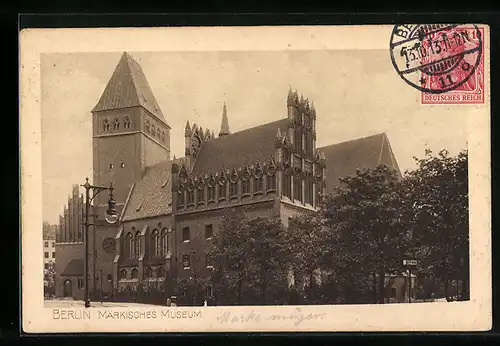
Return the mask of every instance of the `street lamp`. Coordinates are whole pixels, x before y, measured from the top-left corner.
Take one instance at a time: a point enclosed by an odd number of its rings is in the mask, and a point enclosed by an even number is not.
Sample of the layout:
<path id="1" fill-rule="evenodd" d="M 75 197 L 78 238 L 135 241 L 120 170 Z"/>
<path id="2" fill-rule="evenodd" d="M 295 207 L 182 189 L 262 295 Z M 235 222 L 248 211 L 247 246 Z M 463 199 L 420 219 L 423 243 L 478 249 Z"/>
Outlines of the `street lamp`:
<path id="1" fill-rule="evenodd" d="M 113 190 L 114 190 L 112 182 L 109 187 L 95 186 L 89 184 L 89 180 L 90 179 L 86 178 L 86 182 L 83 186 L 86 191 L 85 216 L 84 227 L 85 225 L 85 242 L 84 265 L 84 292 L 85 308 L 90 307 L 89 290 L 89 285 L 88 270 L 89 260 L 88 256 L 89 250 L 89 227 L 93 224 L 90 224 L 89 220 L 89 216 L 90 204 L 97 195 L 101 192 L 105 190 L 109 190 L 110 192 L 108 202 L 108 208 L 106 212 L 105 218 L 108 223 L 113 224 L 118 221 L 118 216 L 116 212 L 115 207 L 116 203 L 113 198 Z M 92 196 L 90 196 L 90 191 L 92 191 Z"/>
<path id="2" fill-rule="evenodd" d="M 408 303 L 411 303 L 412 285 L 411 270 L 412 266 L 413 268 L 417 266 L 418 263 L 417 260 L 411 259 L 406 259 L 404 260 L 403 261 L 403 266 L 407 268 L 408 272 Z"/>

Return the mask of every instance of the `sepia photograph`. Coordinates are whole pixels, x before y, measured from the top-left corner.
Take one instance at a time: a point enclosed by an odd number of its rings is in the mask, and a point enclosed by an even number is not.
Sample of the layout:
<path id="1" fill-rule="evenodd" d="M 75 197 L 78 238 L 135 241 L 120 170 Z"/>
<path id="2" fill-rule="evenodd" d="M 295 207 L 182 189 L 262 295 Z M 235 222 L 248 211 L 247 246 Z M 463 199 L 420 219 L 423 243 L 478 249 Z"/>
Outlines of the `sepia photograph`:
<path id="1" fill-rule="evenodd" d="M 37 211 L 23 225 L 23 329 L 36 332 L 199 331 L 362 331 L 466 329 L 486 330 L 491 323 L 489 158 L 489 49 L 486 25 L 421 25 L 338 27 L 210 28 L 92 30 L 86 29 L 25 31 L 21 37 L 21 119 L 22 155 L 23 209 Z M 50 36 L 69 46 L 41 46 Z M 96 47 L 80 42 L 95 36 Z"/>

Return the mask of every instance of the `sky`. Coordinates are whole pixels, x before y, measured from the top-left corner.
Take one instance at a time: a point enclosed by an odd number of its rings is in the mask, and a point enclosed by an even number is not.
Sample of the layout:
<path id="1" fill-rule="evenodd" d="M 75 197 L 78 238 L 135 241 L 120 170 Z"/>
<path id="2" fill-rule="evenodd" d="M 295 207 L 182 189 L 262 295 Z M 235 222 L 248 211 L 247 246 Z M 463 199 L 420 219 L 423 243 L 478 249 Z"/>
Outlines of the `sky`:
<path id="1" fill-rule="evenodd" d="M 226 102 L 230 128 L 234 132 L 286 117 L 286 98 L 290 87 L 314 102 L 317 115 L 317 146 L 319 147 L 384 132 L 387 136 L 402 172 L 416 167 L 413 157 L 422 157 L 427 148 L 435 152 L 445 148 L 454 154 L 467 147 L 467 118 L 470 108 L 464 107 L 421 105 L 419 92 L 404 82 L 394 70 L 387 50 L 302 50 L 298 51 L 129 52 L 141 65 L 167 122 L 171 127 L 171 154 L 181 158 L 184 154 L 184 128 L 187 120 L 212 130 L 217 134 L 220 128 L 222 105 Z M 97 103 L 120 58 L 122 53 L 66 53 L 62 54 L 43 54 L 41 59 L 43 220 L 56 224 L 74 184 L 83 184 L 86 176 L 92 177 L 92 147 L 91 110 Z"/>

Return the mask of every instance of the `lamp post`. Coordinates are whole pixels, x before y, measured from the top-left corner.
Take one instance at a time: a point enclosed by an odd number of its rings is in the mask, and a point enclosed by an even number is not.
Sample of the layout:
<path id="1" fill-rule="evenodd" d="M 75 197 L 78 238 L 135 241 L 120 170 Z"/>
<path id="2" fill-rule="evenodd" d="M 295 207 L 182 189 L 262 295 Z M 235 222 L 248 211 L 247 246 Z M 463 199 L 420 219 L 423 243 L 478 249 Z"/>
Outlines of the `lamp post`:
<path id="1" fill-rule="evenodd" d="M 417 260 L 411 259 L 406 259 L 408 260 L 403 260 L 403 266 L 405 266 L 407 268 L 408 272 L 408 303 L 411 303 L 412 287 L 411 268 L 413 267 L 414 269 L 417 265 Z"/>
<path id="2" fill-rule="evenodd" d="M 108 202 L 108 208 L 106 212 L 105 218 L 108 223 L 113 224 L 118 220 L 118 216 L 116 212 L 115 207 L 116 203 L 113 198 L 113 189 L 112 182 L 109 187 L 98 186 L 94 186 L 89 183 L 88 178 L 86 178 L 86 183 L 82 185 L 86 189 L 85 218 L 84 224 L 85 228 L 85 242 L 84 265 L 84 292 L 85 308 L 90 308 L 89 289 L 89 279 L 88 275 L 89 257 L 89 228 L 92 224 L 89 222 L 89 218 L 90 204 L 97 195 L 101 192 L 105 190 L 109 190 L 110 192 Z M 90 196 L 90 191 L 92 191 L 92 196 Z"/>

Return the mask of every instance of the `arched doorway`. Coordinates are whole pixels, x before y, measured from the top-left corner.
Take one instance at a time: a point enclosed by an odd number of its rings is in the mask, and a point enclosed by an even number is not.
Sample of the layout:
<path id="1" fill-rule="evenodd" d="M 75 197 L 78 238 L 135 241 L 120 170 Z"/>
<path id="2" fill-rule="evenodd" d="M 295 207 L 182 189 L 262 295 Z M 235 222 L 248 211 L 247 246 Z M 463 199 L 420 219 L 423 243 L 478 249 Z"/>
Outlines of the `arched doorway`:
<path id="1" fill-rule="evenodd" d="M 64 282 L 63 287 L 64 287 L 63 291 L 64 297 L 72 297 L 72 283 L 70 279 L 66 279 Z"/>

